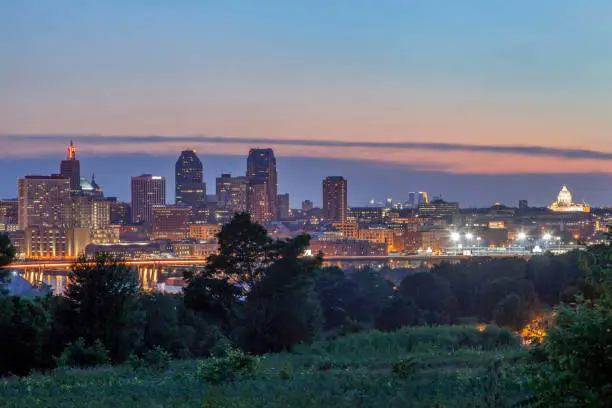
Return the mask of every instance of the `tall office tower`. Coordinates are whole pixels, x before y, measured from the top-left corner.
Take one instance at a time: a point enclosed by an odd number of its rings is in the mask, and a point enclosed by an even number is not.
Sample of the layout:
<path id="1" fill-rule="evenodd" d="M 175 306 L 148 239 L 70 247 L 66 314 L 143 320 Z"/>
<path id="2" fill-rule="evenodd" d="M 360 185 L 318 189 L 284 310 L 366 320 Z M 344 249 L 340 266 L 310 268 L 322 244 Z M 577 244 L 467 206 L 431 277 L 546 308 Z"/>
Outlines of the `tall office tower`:
<path id="1" fill-rule="evenodd" d="M 35 226 L 40 227 L 64 227 L 66 220 L 66 212 L 69 206 L 70 192 L 71 191 L 70 184 L 71 180 L 62 175 L 44 175 L 39 176 L 26 176 L 18 181 L 18 210 L 19 228 L 25 230 L 26 228 Z"/>
<path id="2" fill-rule="evenodd" d="M 284 193 L 286 194 L 281 194 L 277 195 L 277 219 L 280 220 L 289 218 L 290 204 L 290 197 L 288 193 Z"/>
<path id="3" fill-rule="evenodd" d="M 323 219 L 330 222 L 346 222 L 347 218 L 347 180 L 340 176 L 330 176 L 323 180 Z"/>
<path id="4" fill-rule="evenodd" d="M 302 203 L 302 211 L 307 212 L 311 211 L 314 207 L 314 205 L 312 201 L 310 200 L 304 200 Z"/>
<path id="5" fill-rule="evenodd" d="M 19 203 L 18 199 L 5 199 L 0 201 L 0 231 L 10 231 L 18 229 L 18 203 Z"/>
<path id="6" fill-rule="evenodd" d="M 267 202 L 268 212 L 265 218 L 272 220 L 276 216 L 277 208 L 276 200 L 277 198 L 277 176 L 276 161 L 273 150 L 269 149 L 250 149 L 247 161 L 247 170 L 246 175 L 250 183 L 254 183 L 258 185 L 263 181 L 266 185 Z"/>
<path id="7" fill-rule="evenodd" d="M 131 202 L 132 222 L 136 224 L 141 223 L 150 225 L 152 221 L 153 210 L 153 206 L 158 205 L 165 205 L 165 178 L 160 176 L 154 176 L 149 174 L 145 174 L 140 176 L 133 176 L 131 179 Z"/>
<path id="8" fill-rule="evenodd" d="M 108 197 L 105 199 L 109 202 L 110 208 L 109 210 L 110 214 L 110 223 L 117 225 L 129 225 L 131 222 L 131 209 L 129 203 L 123 202 L 118 201 L 116 197 Z"/>
<path id="9" fill-rule="evenodd" d="M 91 231 L 105 229 L 110 226 L 110 202 L 105 200 L 95 198 L 90 196 L 77 195 L 70 198 L 69 217 L 67 223 L 69 228 L 89 228 Z"/>
<path id="10" fill-rule="evenodd" d="M 201 161 L 197 156 L 195 150 L 186 150 L 181 152 L 175 166 L 175 201 L 176 205 L 190 206 L 193 208 L 203 207 L 206 202 L 206 187 L 203 181 L 203 167 Z"/>
<path id="11" fill-rule="evenodd" d="M 78 194 L 81 190 L 80 183 L 81 185 L 80 170 L 80 162 L 76 158 L 76 148 L 71 140 L 70 144 L 67 149 L 67 159 L 61 161 L 60 168 L 60 173 L 64 176 L 70 180 L 70 189 L 72 194 Z"/>
<path id="12" fill-rule="evenodd" d="M 524 210 L 528 209 L 529 207 L 528 200 L 519 200 L 519 209 Z"/>
<path id="13" fill-rule="evenodd" d="M 247 178 L 243 176 L 233 177 L 229 174 L 225 173 L 216 179 L 217 208 L 226 210 L 232 213 L 247 211 L 247 202 L 248 188 L 249 184 Z"/>
<path id="14" fill-rule="evenodd" d="M 270 209 L 270 205 L 268 192 L 269 192 L 268 184 L 264 178 L 252 178 L 249 183 L 247 206 L 247 210 L 251 215 L 253 221 L 262 225 L 272 220 L 272 214 Z"/>
<path id="15" fill-rule="evenodd" d="M 425 204 L 429 203 L 429 199 L 428 194 L 427 192 L 419 192 L 418 195 L 418 201 L 417 205 L 425 203 Z"/>

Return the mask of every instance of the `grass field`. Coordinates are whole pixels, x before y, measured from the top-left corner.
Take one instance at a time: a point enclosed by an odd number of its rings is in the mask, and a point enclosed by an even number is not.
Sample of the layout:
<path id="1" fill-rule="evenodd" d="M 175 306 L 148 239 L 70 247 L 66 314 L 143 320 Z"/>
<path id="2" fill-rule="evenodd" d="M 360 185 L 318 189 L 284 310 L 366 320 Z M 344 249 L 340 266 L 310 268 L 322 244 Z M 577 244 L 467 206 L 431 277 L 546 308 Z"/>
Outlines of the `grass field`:
<path id="1" fill-rule="evenodd" d="M 0 380 L 0 407 L 199 407 L 222 408 L 284 407 L 497 407 L 510 406 L 528 394 L 521 378 L 521 370 L 527 354 L 520 346 L 520 341 L 511 334 L 494 327 L 482 331 L 469 327 L 446 326 L 431 328 L 407 328 L 394 333 L 366 332 L 298 347 L 292 352 L 269 355 L 260 358 L 255 372 L 250 376 L 214 385 L 204 380 L 200 374 L 203 366 L 211 362 L 199 360 L 173 361 L 168 370 L 135 369 L 125 366 L 88 369 L 61 369 L 45 374 L 34 374 L 26 378 L 11 378 Z"/>

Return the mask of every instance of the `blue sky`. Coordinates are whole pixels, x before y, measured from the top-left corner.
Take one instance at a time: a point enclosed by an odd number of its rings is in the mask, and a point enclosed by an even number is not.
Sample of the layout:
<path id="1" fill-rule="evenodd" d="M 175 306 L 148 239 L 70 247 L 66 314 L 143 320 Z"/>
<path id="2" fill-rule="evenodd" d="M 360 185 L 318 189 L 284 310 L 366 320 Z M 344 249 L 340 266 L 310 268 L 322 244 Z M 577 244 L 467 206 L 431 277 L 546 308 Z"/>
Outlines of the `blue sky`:
<path id="1" fill-rule="evenodd" d="M 58 0 L 3 0 L 0 4 L 0 135 L 49 135 L 49 140 L 34 144 L 3 140 L 0 157 L 22 158 L 45 157 L 64 148 L 68 137 L 92 134 L 121 137 L 124 141 L 140 135 L 177 136 L 177 143 L 122 143 L 115 155 L 145 154 L 161 155 L 195 146 L 202 154 L 240 157 L 248 146 L 228 144 L 186 146 L 178 138 L 187 135 L 210 135 L 232 138 L 451 143 L 478 145 L 523 145 L 612 152 L 612 82 L 608 76 L 612 69 L 612 2 L 599 0 L 478 1 L 340 0 L 282 1 Z M 387 166 L 409 165 L 412 170 L 464 175 L 581 174 L 612 173 L 612 160 L 543 158 L 481 152 L 443 152 L 425 149 L 381 152 L 355 148 L 335 149 L 272 145 L 280 156 L 326 160 L 374 161 Z M 108 147 L 85 143 L 81 148 L 89 154 L 108 157 Z M 353 185 L 367 191 L 371 186 L 356 179 Z M 494 197 L 483 194 L 483 202 Z"/>

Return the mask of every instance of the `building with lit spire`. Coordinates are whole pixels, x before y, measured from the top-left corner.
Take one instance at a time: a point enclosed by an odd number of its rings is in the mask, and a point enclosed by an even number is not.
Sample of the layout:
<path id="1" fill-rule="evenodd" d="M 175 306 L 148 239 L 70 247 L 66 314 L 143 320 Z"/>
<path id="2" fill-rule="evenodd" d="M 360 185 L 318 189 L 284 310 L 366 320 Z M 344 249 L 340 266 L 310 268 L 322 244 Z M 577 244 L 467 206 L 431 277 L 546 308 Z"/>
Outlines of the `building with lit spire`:
<path id="1" fill-rule="evenodd" d="M 69 179 L 70 181 L 70 189 L 72 194 L 78 194 L 81 190 L 80 165 L 80 161 L 76 159 L 76 146 L 74 146 L 72 139 L 67 149 L 67 159 L 61 161 L 60 168 L 60 174 Z"/>
<path id="2" fill-rule="evenodd" d="M 590 206 L 584 202 L 576 204 L 577 203 L 573 203 L 572 195 L 566 185 L 564 185 L 559 193 L 556 201 L 551 204 L 548 208 L 553 211 L 558 212 L 590 212 Z"/>

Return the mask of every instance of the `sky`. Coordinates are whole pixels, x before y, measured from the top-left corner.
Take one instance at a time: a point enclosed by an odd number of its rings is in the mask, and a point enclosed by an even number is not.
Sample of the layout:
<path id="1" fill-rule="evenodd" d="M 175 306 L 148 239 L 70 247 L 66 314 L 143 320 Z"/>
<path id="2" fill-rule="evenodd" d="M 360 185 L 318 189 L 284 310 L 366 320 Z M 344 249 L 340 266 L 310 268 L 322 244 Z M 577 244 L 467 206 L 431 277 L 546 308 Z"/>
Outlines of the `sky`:
<path id="1" fill-rule="evenodd" d="M 306 198 L 321 201 L 321 178 L 329 174 L 349 177 L 349 200 L 356 204 L 389 196 L 405 199 L 409 191 L 425 190 L 468 205 L 485 205 L 501 200 L 513 205 L 520 197 L 546 205 L 565 182 L 580 197 L 595 205 L 612 204 L 612 55 L 612 2 L 605 0 L 474 1 L 348 0 L 271 1 L 143 0 L 4 0 L 0 2 L 0 170 L 0 197 L 16 196 L 16 177 L 37 172 L 54 172 L 69 140 L 73 139 L 109 194 L 128 199 L 129 176 L 147 171 L 172 176 L 171 168 L 181 149 L 194 148 L 202 155 L 209 189 L 225 167 L 242 174 L 249 147 L 273 147 L 279 160 L 279 189 L 291 193 L 294 204 Z"/>

